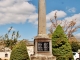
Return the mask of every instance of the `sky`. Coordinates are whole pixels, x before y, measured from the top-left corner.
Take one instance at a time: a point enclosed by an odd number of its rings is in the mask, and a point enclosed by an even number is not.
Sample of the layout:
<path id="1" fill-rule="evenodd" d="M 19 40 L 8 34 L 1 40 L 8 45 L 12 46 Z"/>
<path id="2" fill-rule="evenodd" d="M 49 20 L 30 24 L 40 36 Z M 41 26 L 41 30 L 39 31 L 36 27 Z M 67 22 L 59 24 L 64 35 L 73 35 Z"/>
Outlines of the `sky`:
<path id="1" fill-rule="evenodd" d="M 0 36 L 4 35 L 3 36 L 7 33 L 11 26 L 13 27 L 13 28 L 10 34 L 8 35 L 11 36 L 12 31 L 19 31 L 19 34 L 22 36 L 18 39 L 22 40 L 23 39 L 27 39 L 31 41 L 33 41 L 35 36 L 37 36 L 38 28 L 37 26 L 38 22 L 37 24 L 38 20 L 38 0 L 0 0 Z M 46 22 L 47 20 L 46 25 L 47 23 L 46 27 L 47 25 L 46 31 L 47 29 L 47 33 L 49 33 L 49 32 L 48 30 L 51 25 L 50 18 L 53 18 L 54 16 L 54 14 L 57 10 L 57 15 L 59 20 L 65 20 L 63 21 L 67 20 L 68 22 L 74 19 L 76 19 L 76 26 L 79 25 L 80 25 L 80 9 L 79 4 L 80 6 L 80 0 L 46 0 Z M 78 29 L 74 34 L 73 32 L 74 36 L 76 36 L 78 38 L 80 38 L 80 29 Z"/>

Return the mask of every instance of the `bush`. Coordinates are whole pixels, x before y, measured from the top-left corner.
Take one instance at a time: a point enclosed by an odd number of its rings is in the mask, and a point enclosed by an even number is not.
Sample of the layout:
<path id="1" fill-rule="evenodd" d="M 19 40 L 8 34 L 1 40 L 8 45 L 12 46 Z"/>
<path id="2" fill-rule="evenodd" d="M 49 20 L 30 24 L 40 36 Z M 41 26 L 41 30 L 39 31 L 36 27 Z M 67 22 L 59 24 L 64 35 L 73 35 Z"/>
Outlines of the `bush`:
<path id="1" fill-rule="evenodd" d="M 58 55 L 57 60 L 73 60 L 73 58 L 64 56 L 59 56 Z"/>
<path id="2" fill-rule="evenodd" d="M 28 55 L 26 46 L 25 42 L 21 41 L 21 42 L 14 46 L 14 48 L 13 48 L 11 53 L 10 60 L 30 60 Z"/>
<path id="3" fill-rule="evenodd" d="M 80 46 L 78 42 L 72 42 L 71 44 L 72 50 L 73 52 L 77 52 L 78 50 L 79 48 L 80 50 Z"/>
<path id="4" fill-rule="evenodd" d="M 67 60 L 71 58 L 72 60 L 73 58 L 73 56 L 71 46 L 68 41 L 68 39 L 64 32 L 64 31 L 60 25 L 58 26 L 57 27 L 53 34 L 52 35 L 52 51 L 53 55 L 57 56 L 57 60 Z"/>
<path id="5" fill-rule="evenodd" d="M 58 55 L 57 60 L 69 60 L 64 56 L 59 56 Z"/>

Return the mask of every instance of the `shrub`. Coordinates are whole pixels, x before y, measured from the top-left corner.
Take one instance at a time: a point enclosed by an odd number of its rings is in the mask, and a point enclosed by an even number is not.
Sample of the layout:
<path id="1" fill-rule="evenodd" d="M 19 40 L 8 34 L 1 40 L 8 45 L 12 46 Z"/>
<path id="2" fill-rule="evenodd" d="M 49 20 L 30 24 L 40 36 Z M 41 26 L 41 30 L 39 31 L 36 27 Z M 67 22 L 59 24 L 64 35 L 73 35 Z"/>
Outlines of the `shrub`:
<path id="1" fill-rule="evenodd" d="M 58 55 L 57 60 L 69 60 L 64 56 L 59 56 Z"/>
<path id="2" fill-rule="evenodd" d="M 57 56 L 57 60 L 67 60 L 71 58 L 72 60 L 73 58 L 73 56 L 71 46 L 68 41 L 68 39 L 64 32 L 64 31 L 60 25 L 58 25 L 56 29 L 52 35 L 52 51 L 53 55 Z"/>
<path id="3" fill-rule="evenodd" d="M 14 48 L 13 48 L 11 53 L 10 60 L 30 60 L 28 55 L 26 46 L 25 42 L 21 41 L 21 42 L 14 46 Z"/>
<path id="4" fill-rule="evenodd" d="M 77 52 L 78 50 L 79 48 L 80 50 L 80 46 L 78 42 L 72 42 L 71 44 L 72 50 L 73 52 Z"/>

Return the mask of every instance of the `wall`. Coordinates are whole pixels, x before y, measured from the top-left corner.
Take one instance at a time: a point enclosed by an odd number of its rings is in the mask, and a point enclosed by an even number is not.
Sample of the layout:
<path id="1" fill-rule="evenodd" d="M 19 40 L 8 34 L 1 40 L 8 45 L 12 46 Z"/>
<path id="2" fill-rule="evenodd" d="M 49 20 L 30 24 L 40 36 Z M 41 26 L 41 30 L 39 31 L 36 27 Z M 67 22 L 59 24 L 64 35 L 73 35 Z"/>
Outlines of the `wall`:
<path id="1" fill-rule="evenodd" d="M 27 46 L 27 50 L 30 58 L 31 53 L 32 54 L 34 54 L 34 46 Z"/>
<path id="2" fill-rule="evenodd" d="M 0 57 L 2 60 L 6 59 L 9 60 L 10 58 L 10 56 L 11 52 L 0 52 Z M 5 58 L 5 54 L 8 54 L 7 58 L 6 56 Z"/>

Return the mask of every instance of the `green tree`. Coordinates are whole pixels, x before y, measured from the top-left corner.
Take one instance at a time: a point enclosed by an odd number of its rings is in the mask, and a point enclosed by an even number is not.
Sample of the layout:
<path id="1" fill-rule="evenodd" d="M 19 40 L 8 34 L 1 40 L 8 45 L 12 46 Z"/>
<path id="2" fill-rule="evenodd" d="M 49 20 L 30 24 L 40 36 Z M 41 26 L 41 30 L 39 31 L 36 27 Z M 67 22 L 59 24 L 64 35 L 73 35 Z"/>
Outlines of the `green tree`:
<path id="1" fill-rule="evenodd" d="M 64 32 L 64 31 L 60 25 L 58 25 L 56 29 L 52 35 L 52 50 L 53 56 L 54 54 L 57 58 L 57 60 L 69 60 L 69 59 L 73 60 L 73 56 L 72 58 L 73 54 L 72 56 L 72 50 L 70 45 L 68 41 L 68 39 Z"/>
<path id="2" fill-rule="evenodd" d="M 26 47 L 26 43 L 22 41 L 20 42 L 16 45 L 14 47 L 12 50 L 10 58 L 10 60 L 30 60 L 28 54 Z"/>
<path id="3" fill-rule="evenodd" d="M 80 50 L 80 46 L 78 42 L 72 42 L 71 44 L 70 42 L 72 49 L 73 52 L 77 52 L 78 50 L 79 48 Z"/>

